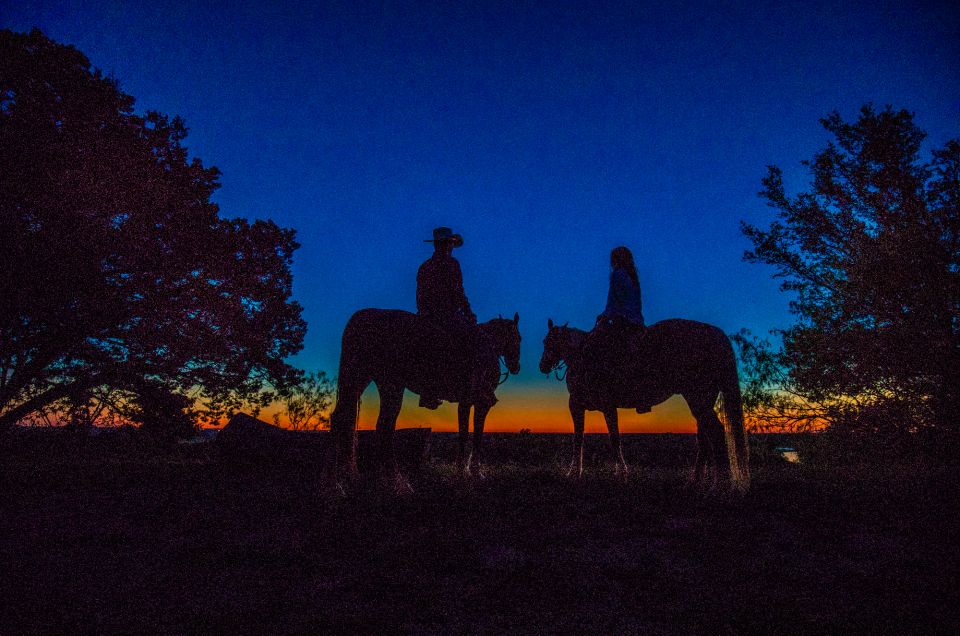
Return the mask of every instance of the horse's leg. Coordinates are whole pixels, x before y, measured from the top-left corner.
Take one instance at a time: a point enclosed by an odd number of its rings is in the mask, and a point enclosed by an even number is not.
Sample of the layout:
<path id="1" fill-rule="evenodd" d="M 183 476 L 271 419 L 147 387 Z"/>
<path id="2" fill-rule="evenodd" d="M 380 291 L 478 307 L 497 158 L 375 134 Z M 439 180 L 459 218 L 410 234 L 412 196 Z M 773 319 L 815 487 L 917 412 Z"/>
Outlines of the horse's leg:
<path id="1" fill-rule="evenodd" d="M 704 426 L 698 419 L 697 426 L 697 453 L 693 471 L 690 480 L 690 484 L 695 487 L 699 487 L 702 483 L 704 478 L 710 452 L 710 443 Z"/>
<path id="2" fill-rule="evenodd" d="M 359 412 L 360 395 L 367 384 L 359 381 L 354 382 L 344 374 L 340 379 L 338 386 L 336 406 L 331 414 L 330 421 L 331 442 L 332 450 L 329 463 L 332 477 L 339 483 L 340 477 L 355 477 L 357 473 L 357 458 L 356 425 Z"/>
<path id="3" fill-rule="evenodd" d="M 471 408 L 471 403 L 464 401 L 458 402 L 458 427 L 459 431 L 458 444 L 458 450 L 456 464 L 458 471 L 462 470 L 465 475 L 469 475 L 470 471 L 471 456 L 467 452 L 467 444 L 469 437 L 469 420 Z"/>
<path id="4" fill-rule="evenodd" d="M 571 394 L 568 404 L 574 428 L 573 447 L 573 453 L 569 467 L 567 471 L 567 476 L 571 476 L 582 477 L 583 469 L 584 431 L 585 409 Z"/>
<path id="5" fill-rule="evenodd" d="M 483 436 L 485 419 L 491 407 L 490 405 L 484 403 L 474 406 L 474 436 L 472 452 L 468 462 L 476 465 L 476 473 L 480 478 L 484 478 L 485 474 L 482 463 L 483 459 Z"/>
<path id="6" fill-rule="evenodd" d="M 615 464 L 615 474 L 621 475 L 626 480 L 629 470 L 622 453 L 621 442 L 619 431 L 618 416 L 616 408 L 608 408 L 603 411 L 604 416 L 608 429 L 610 443 L 613 460 Z"/>
<path id="7" fill-rule="evenodd" d="M 725 432 L 723 426 L 714 410 L 715 396 L 713 398 L 705 397 L 688 400 L 692 412 L 697 421 L 698 427 L 698 443 L 702 437 L 707 443 L 705 463 L 710 473 L 710 485 L 711 489 L 729 479 L 730 469 L 726 448 Z"/>
<path id="8" fill-rule="evenodd" d="M 381 473 L 399 485 L 402 480 L 396 458 L 394 443 L 394 433 L 398 416 L 402 407 L 403 387 L 377 384 L 380 396 L 380 409 L 376 425 Z"/>

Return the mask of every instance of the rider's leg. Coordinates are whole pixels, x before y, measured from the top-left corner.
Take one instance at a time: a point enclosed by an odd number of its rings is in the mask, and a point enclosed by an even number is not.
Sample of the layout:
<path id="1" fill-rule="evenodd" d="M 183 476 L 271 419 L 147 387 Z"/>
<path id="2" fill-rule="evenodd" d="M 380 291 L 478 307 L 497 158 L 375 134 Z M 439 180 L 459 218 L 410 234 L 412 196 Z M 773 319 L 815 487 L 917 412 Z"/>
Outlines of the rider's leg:
<path id="1" fill-rule="evenodd" d="M 470 381 L 470 391 L 477 403 L 490 408 L 498 401 L 495 395 L 495 391 L 499 378 L 499 361 L 493 343 L 485 335 L 478 331 L 475 341 L 475 350 Z"/>
<path id="2" fill-rule="evenodd" d="M 644 380 L 649 377 L 646 363 L 646 356 L 642 349 L 642 339 L 646 331 L 646 327 L 641 323 L 625 325 L 625 333 L 624 337 L 627 354 L 632 359 L 632 363 L 635 367 L 634 371 L 640 379 Z M 641 414 L 651 412 L 653 404 L 651 396 L 647 395 L 641 395 L 642 402 L 636 406 L 636 412 Z"/>
<path id="3" fill-rule="evenodd" d="M 425 333 L 424 345 L 433 359 L 431 367 L 430 378 L 425 384 L 426 388 L 420 395 L 419 406 L 433 411 L 441 405 L 443 400 L 440 396 L 442 392 L 441 388 L 443 377 L 443 366 L 442 362 L 449 354 L 450 345 L 448 341 L 449 337 L 434 320 L 423 321 L 421 328 Z"/>

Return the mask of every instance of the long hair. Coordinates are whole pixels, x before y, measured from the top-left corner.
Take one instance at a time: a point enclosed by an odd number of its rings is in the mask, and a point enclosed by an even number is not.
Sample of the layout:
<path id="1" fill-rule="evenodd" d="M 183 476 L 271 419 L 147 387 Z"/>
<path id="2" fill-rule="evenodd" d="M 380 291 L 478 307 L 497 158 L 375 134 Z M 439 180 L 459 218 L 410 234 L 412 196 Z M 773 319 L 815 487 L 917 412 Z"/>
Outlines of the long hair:
<path id="1" fill-rule="evenodd" d="M 637 286 L 639 286 L 638 276 L 632 253 L 626 246 L 619 246 L 612 250 L 610 257 L 612 269 L 621 269 L 626 272 Z"/>

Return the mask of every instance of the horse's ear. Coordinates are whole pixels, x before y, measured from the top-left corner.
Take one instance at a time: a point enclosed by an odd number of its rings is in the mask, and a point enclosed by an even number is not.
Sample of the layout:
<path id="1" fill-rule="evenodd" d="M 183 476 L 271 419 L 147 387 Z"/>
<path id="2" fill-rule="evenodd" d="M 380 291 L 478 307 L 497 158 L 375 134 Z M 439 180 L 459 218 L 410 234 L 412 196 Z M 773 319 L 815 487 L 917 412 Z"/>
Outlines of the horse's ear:
<path id="1" fill-rule="evenodd" d="M 552 319 L 548 318 L 548 329 L 553 329 L 554 325 Z"/>
<path id="2" fill-rule="evenodd" d="M 518 325 L 519 319 L 519 313 L 517 312 L 516 311 L 513 320 L 514 324 L 517 325 Z"/>

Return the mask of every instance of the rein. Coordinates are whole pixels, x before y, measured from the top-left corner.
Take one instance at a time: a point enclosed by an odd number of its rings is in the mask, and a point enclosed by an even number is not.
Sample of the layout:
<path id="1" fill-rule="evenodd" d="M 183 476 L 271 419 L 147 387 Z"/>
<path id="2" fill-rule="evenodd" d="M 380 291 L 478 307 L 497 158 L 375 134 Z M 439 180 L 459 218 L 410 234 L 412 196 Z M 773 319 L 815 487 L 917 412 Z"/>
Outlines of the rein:
<path id="1" fill-rule="evenodd" d="M 565 380 L 569 371 L 569 366 L 562 360 L 558 360 L 557 364 L 551 369 L 553 371 L 555 378 L 561 382 Z"/>
<path id="2" fill-rule="evenodd" d="M 502 372 L 498 368 L 499 374 L 497 386 L 504 384 L 510 376 L 510 372 L 506 365 L 505 356 L 498 356 L 498 364 L 502 366 Z"/>

